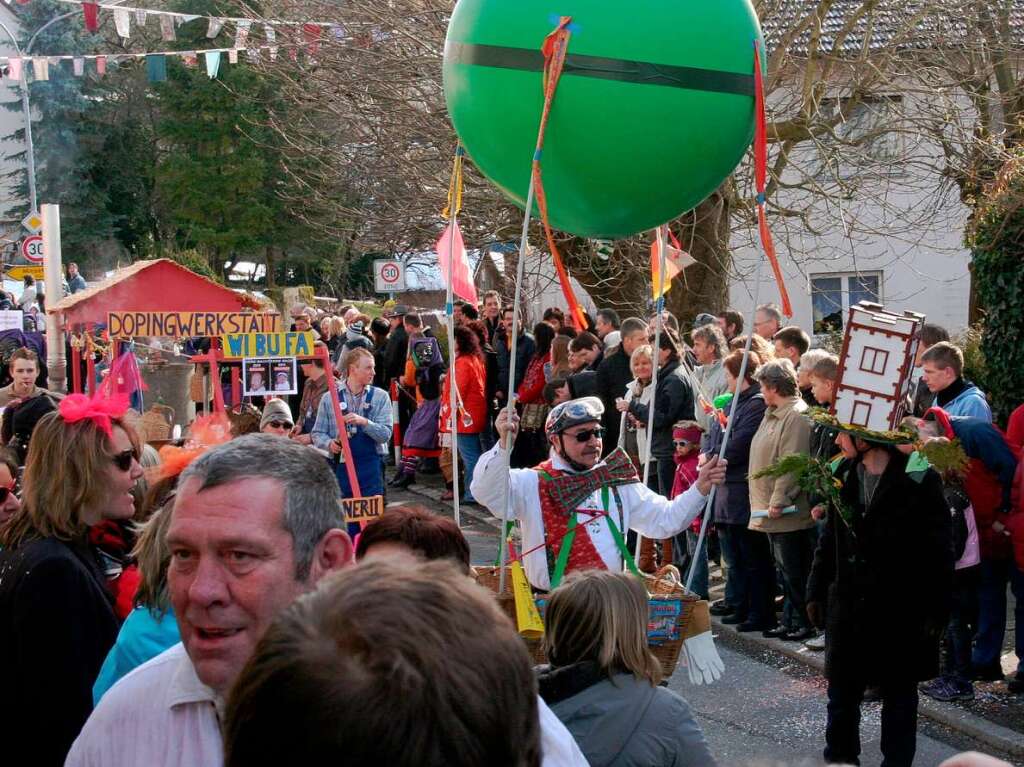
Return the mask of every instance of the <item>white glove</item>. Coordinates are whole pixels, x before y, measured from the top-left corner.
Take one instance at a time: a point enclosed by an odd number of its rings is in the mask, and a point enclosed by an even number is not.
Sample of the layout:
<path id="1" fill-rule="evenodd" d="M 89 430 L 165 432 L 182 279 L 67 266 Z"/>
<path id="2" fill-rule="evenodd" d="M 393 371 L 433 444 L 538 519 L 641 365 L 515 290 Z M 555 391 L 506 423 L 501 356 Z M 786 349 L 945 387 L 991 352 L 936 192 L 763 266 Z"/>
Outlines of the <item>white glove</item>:
<path id="1" fill-rule="evenodd" d="M 721 678 L 725 668 L 724 664 L 715 646 L 711 632 L 707 631 L 685 640 L 684 645 L 688 671 L 691 683 L 697 685 L 710 684 Z"/>

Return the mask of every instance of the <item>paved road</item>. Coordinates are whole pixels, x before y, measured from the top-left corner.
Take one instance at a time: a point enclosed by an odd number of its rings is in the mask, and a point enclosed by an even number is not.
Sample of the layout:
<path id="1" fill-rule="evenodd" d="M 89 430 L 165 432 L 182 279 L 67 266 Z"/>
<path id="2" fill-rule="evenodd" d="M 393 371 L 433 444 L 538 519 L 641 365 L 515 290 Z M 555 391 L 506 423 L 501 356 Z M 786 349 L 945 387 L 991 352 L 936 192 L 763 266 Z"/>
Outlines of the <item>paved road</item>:
<path id="1" fill-rule="evenodd" d="M 727 670 L 722 680 L 711 687 L 695 687 L 688 682 L 685 669 L 679 669 L 670 681 L 670 687 L 689 701 L 704 730 L 712 751 L 723 767 L 761 763 L 783 762 L 788 766 L 821 764 L 826 702 L 825 681 L 802 665 L 768 651 L 751 654 L 743 647 L 725 645 L 720 638 L 718 646 Z M 916 766 L 931 767 L 963 749 L 986 750 L 981 746 L 952 731 L 919 719 Z M 881 763 L 879 748 L 880 728 L 880 703 L 864 705 L 862 717 L 862 765 L 872 767 Z"/>

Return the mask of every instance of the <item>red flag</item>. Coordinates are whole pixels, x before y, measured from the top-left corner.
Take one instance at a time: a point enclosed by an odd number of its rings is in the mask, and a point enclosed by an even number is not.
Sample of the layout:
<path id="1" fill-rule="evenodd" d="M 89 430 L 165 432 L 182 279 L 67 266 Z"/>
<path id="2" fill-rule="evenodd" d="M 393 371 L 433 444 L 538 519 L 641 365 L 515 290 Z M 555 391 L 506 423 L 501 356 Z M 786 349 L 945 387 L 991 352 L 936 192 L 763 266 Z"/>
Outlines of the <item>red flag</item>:
<path id="1" fill-rule="evenodd" d="M 90 32 L 94 32 L 98 31 L 98 6 L 96 2 L 83 2 L 82 7 L 85 27 Z"/>
<path id="2" fill-rule="evenodd" d="M 322 27 L 317 24 L 310 24 L 308 23 L 303 25 L 303 33 L 307 46 L 308 56 L 314 56 L 317 54 L 322 33 Z"/>
<path id="3" fill-rule="evenodd" d="M 104 75 L 106 72 L 106 68 L 107 62 L 105 56 L 97 56 L 95 60 L 96 71 L 98 75 Z"/>
<path id="4" fill-rule="evenodd" d="M 438 255 L 442 276 L 446 284 L 451 280 L 454 295 L 476 305 L 478 299 L 469 262 L 462 235 L 457 223 L 450 223 L 445 229 L 438 241 L 435 250 Z M 454 251 L 454 268 L 450 270 L 449 265 L 452 260 L 452 251 Z M 454 280 L 449 276 L 454 273 Z"/>

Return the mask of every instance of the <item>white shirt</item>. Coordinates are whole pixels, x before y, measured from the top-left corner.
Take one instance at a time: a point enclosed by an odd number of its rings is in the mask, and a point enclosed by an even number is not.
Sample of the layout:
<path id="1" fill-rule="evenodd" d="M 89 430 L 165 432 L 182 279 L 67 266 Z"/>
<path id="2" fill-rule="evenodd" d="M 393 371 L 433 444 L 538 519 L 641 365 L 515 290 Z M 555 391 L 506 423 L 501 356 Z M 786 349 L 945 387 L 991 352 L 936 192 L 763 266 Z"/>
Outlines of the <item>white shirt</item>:
<path id="1" fill-rule="evenodd" d="M 198 679 L 193 665 L 182 644 L 178 643 L 122 678 L 104 695 L 70 750 L 64 767 L 221 767 L 223 763 L 223 742 L 218 712 L 223 706 L 215 693 Z M 538 703 L 543 767 L 589 767 L 571 734 L 539 696 Z"/>
<path id="2" fill-rule="evenodd" d="M 104 695 L 71 748 L 64 767 L 199 767 L 220 767 L 223 763 L 223 747 L 218 710 L 221 704 L 215 693 L 200 681 L 182 644 L 178 643 L 125 676 Z"/>
<path id="3" fill-rule="evenodd" d="M 533 551 L 524 557 L 523 564 L 528 579 L 534 587 L 545 590 L 551 587 L 545 548 L 545 532 L 539 492 L 539 474 L 533 469 L 509 469 L 508 453 L 500 443 L 482 456 L 476 465 L 470 488 L 473 497 L 499 519 L 505 519 L 506 491 L 511 487 L 512 497 L 511 517 L 519 521 L 522 529 L 523 552 Z M 695 484 L 671 501 L 637 482 L 617 487 L 622 503 L 622 519 L 621 530 L 632 529 L 646 537 L 657 539 L 669 538 L 687 527 L 703 510 L 706 500 Z M 593 517 L 604 513 L 599 490 L 586 499 L 577 511 L 580 528 L 588 533 L 598 553 L 609 570 L 620 571 L 624 564 L 605 517 Z M 565 461 L 552 452 L 552 467 L 560 471 L 573 473 Z M 618 510 L 612 496 L 609 511 L 619 526 Z"/>

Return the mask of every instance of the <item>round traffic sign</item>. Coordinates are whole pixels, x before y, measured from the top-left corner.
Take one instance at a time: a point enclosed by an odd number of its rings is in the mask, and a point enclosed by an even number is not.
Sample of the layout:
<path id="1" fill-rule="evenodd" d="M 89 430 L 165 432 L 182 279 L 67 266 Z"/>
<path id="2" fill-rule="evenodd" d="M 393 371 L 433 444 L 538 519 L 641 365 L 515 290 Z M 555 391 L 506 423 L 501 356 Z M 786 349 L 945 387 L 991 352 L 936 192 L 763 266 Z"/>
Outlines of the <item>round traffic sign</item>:
<path id="1" fill-rule="evenodd" d="M 380 273 L 381 279 L 386 283 L 395 283 L 401 278 L 401 269 L 396 263 L 386 263 L 381 266 Z"/>
<path id="2" fill-rule="evenodd" d="M 21 252 L 24 258 L 30 262 L 36 264 L 41 264 L 44 262 L 43 241 L 42 235 L 32 235 L 24 239 L 21 246 Z"/>

